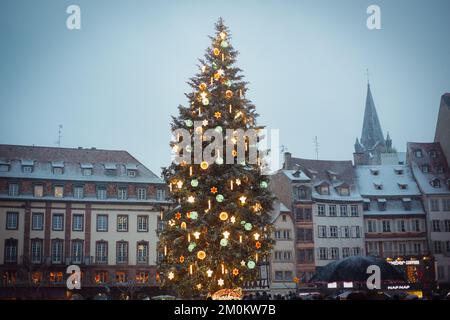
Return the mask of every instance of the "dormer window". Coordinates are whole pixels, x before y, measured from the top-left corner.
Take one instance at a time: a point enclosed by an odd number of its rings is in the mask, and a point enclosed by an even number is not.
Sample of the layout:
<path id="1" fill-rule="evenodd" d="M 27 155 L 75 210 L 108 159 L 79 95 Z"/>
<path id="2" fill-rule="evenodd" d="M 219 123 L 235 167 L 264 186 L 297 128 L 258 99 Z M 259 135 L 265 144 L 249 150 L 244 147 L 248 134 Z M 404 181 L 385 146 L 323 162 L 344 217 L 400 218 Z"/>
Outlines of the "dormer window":
<path id="1" fill-rule="evenodd" d="M 127 176 L 130 177 L 135 177 L 137 174 L 137 165 L 132 163 L 133 164 L 126 164 L 125 167 L 127 172 Z"/>
<path id="2" fill-rule="evenodd" d="M 107 164 L 103 165 L 105 166 L 105 174 L 109 176 L 113 176 L 117 175 L 117 168 L 116 164 Z"/>
<path id="3" fill-rule="evenodd" d="M 32 160 L 22 160 L 21 163 L 22 167 L 22 171 L 25 173 L 32 173 L 33 171 L 34 165 L 34 161 Z"/>
<path id="4" fill-rule="evenodd" d="M 399 168 L 395 168 L 394 170 L 397 175 L 403 175 L 404 171 L 403 169 Z"/>
<path id="5" fill-rule="evenodd" d="M 321 195 L 329 195 L 329 186 L 325 184 L 323 186 L 322 184 L 319 188 L 319 191 Z"/>
<path id="6" fill-rule="evenodd" d="M 444 167 L 442 166 L 437 166 L 436 170 L 437 172 L 438 173 L 444 173 Z"/>
<path id="7" fill-rule="evenodd" d="M 406 211 L 410 211 L 411 209 L 411 198 L 403 198 L 402 200 L 404 207 L 404 208 Z"/>
<path id="8" fill-rule="evenodd" d="M 350 195 L 350 191 L 349 187 L 345 186 L 339 188 L 340 194 L 342 196 L 348 196 Z"/>
<path id="9" fill-rule="evenodd" d="M 379 170 L 375 168 L 371 168 L 373 169 L 370 169 L 371 174 L 375 176 L 378 176 L 379 174 Z"/>
<path id="10" fill-rule="evenodd" d="M 56 161 L 51 163 L 53 172 L 53 174 L 58 175 L 62 175 L 63 173 L 64 163 L 58 161 L 57 163 Z"/>
<path id="11" fill-rule="evenodd" d="M 9 163 L 4 161 L 0 161 L 0 172 L 8 172 L 10 169 L 10 165 Z"/>
<path id="12" fill-rule="evenodd" d="M 300 177 L 301 173 L 301 171 L 299 170 L 297 170 L 291 175 L 297 178 Z"/>
<path id="13" fill-rule="evenodd" d="M 404 183 L 400 183 L 399 181 L 398 185 L 401 190 L 406 190 L 408 186 L 408 184 Z"/>
<path id="14" fill-rule="evenodd" d="M 429 165 L 422 165 L 421 167 L 421 171 L 424 173 L 429 173 L 430 170 Z"/>
<path id="15" fill-rule="evenodd" d="M 374 188 L 377 190 L 382 190 L 383 188 L 383 187 L 382 183 L 374 183 Z"/>
<path id="16" fill-rule="evenodd" d="M 440 185 L 440 180 L 438 179 L 434 179 L 430 181 L 431 186 L 435 188 L 440 188 L 441 184 Z"/>
<path id="17" fill-rule="evenodd" d="M 363 201 L 363 210 L 365 211 L 369 211 L 370 209 L 370 201 L 371 203 L 370 199 L 364 198 Z"/>
<path id="18" fill-rule="evenodd" d="M 437 154 L 435 150 L 431 150 L 430 152 L 429 150 L 429 156 L 434 159 L 437 157 Z"/>
<path id="19" fill-rule="evenodd" d="M 379 200 L 378 198 L 378 206 L 380 211 L 385 211 L 386 209 L 386 199 L 384 199 L 380 198 Z"/>
<path id="20" fill-rule="evenodd" d="M 422 158 L 423 156 L 422 151 L 419 149 L 418 149 L 414 151 L 414 154 L 416 158 Z"/>
<path id="21" fill-rule="evenodd" d="M 90 163 L 81 163 L 80 165 L 83 177 L 84 176 L 91 176 L 92 174 L 93 169 L 93 165 Z"/>

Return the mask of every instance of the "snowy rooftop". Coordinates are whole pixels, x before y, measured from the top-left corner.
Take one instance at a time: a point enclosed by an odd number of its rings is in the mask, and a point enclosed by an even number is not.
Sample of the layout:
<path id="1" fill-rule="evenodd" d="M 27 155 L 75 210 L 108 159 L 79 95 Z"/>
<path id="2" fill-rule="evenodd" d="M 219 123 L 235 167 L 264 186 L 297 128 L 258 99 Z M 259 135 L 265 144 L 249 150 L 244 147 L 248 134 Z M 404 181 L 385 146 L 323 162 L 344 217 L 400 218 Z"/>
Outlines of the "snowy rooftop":
<path id="1" fill-rule="evenodd" d="M 272 223 L 278 218 L 281 213 L 289 213 L 291 210 L 288 209 L 283 203 L 278 200 L 275 200 L 273 204 L 273 210 L 269 213 L 271 216 L 271 221 Z"/>
<path id="2" fill-rule="evenodd" d="M 310 182 L 311 179 L 302 171 L 300 170 L 282 170 L 283 173 L 293 182 Z"/>
<path id="3" fill-rule="evenodd" d="M 422 192 L 426 194 L 450 194 L 450 188 L 449 184 L 450 178 L 450 170 L 447 163 L 447 160 L 443 152 L 439 142 L 433 143 L 420 143 L 408 142 L 408 160 L 411 165 L 413 173 Z M 416 156 L 421 154 L 421 157 Z"/>
<path id="4" fill-rule="evenodd" d="M 25 146 L 9 145 L 0 145 L 0 161 L 4 162 L 9 164 L 9 170 L 0 172 L 0 177 L 13 178 L 22 178 L 83 181 L 141 183 L 150 183 L 163 184 L 164 182 L 157 176 L 133 157 L 127 151 L 90 149 L 81 149 Z M 137 172 L 133 177 L 128 176 L 126 166 L 136 168 Z M 117 169 L 116 175 L 107 175 L 104 169 L 110 167 Z M 55 174 L 53 170 L 56 166 L 63 168 L 63 174 Z M 92 175 L 83 175 L 83 169 L 92 168 Z M 33 166 L 32 172 L 24 172 L 22 166 Z"/>
<path id="5" fill-rule="evenodd" d="M 365 165 L 363 166 L 357 166 L 355 170 L 356 171 L 357 181 L 360 193 L 364 196 L 368 196 L 391 197 L 400 196 L 400 197 L 420 195 L 421 194 L 410 169 L 407 165 Z"/>
<path id="6" fill-rule="evenodd" d="M 364 216 L 377 215 L 418 215 L 425 214 L 421 201 L 417 199 L 404 198 L 402 199 L 391 199 L 379 198 L 371 200 L 367 199 L 365 203 L 369 203 L 369 211 L 364 211 Z M 379 208 L 385 205 L 385 211 Z M 405 209 L 409 207 L 409 210 Z"/>

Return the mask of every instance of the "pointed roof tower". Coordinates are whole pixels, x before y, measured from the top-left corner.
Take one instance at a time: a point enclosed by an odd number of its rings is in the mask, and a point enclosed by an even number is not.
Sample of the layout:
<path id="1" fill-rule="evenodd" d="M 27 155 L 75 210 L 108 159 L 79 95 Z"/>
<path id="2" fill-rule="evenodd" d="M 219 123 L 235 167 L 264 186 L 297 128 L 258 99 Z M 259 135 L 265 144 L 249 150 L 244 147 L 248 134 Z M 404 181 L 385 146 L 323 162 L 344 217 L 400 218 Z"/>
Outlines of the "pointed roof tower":
<path id="1" fill-rule="evenodd" d="M 370 87 L 370 83 L 368 83 L 367 88 L 367 93 L 363 125 L 361 137 L 360 141 L 363 146 L 368 150 L 373 149 L 376 145 L 381 145 L 385 146 L 385 142 L 377 113 L 373 99 Z"/>

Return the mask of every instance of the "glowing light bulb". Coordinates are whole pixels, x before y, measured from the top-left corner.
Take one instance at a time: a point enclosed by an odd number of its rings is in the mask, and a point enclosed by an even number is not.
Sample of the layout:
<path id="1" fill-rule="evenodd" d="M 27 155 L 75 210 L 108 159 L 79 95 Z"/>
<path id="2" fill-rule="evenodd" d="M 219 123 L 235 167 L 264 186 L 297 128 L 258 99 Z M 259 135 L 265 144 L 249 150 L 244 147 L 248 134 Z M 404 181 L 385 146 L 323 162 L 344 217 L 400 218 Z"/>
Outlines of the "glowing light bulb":
<path id="1" fill-rule="evenodd" d="M 193 233 L 193 234 L 195 238 L 195 239 L 199 239 L 199 238 L 201 234 L 201 233 L 197 231 Z"/>
<path id="2" fill-rule="evenodd" d="M 223 235 L 225 239 L 228 239 L 230 234 L 230 232 L 226 231 L 222 233 L 224 234 Z"/>

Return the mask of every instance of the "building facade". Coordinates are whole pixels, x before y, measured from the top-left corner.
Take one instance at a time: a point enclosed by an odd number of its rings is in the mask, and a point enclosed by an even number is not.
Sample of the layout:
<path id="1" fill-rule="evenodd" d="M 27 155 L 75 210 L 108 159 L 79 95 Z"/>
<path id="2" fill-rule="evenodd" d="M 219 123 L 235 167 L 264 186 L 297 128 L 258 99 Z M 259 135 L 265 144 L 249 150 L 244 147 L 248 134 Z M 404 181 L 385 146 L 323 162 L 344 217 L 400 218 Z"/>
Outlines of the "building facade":
<path id="1" fill-rule="evenodd" d="M 66 270 L 69 265 L 79 265 L 81 272 L 81 285 L 83 289 L 128 285 L 156 286 L 156 252 L 158 220 L 161 212 L 168 204 L 165 198 L 165 183 L 127 152 L 110 150 L 57 148 L 7 145 L 0 145 L 0 266 L 2 293 L 8 295 L 20 294 L 29 297 L 60 297 L 60 292 L 65 292 L 67 276 Z"/>
<path id="2" fill-rule="evenodd" d="M 295 281 L 296 277 L 295 250 L 296 252 L 295 241 L 295 220 L 290 210 L 285 205 L 278 201 L 276 201 L 273 206 L 274 208 L 271 214 L 273 226 L 275 231 L 273 237 L 276 240 L 270 256 L 270 290 L 271 294 L 281 294 L 283 295 L 295 291 L 297 285 Z"/>
<path id="3" fill-rule="evenodd" d="M 291 163 L 308 176 L 312 183 L 307 191 L 313 203 L 312 211 L 315 264 L 316 268 L 323 267 L 331 262 L 352 256 L 364 255 L 364 241 L 362 207 L 362 199 L 359 193 L 351 161 L 340 161 L 312 160 L 296 158 L 292 158 Z"/>
<path id="4" fill-rule="evenodd" d="M 407 147 L 408 161 L 422 195 L 422 199 L 427 215 L 427 232 L 429 247 L 433 254 L 436 265 L 436 279 L 439 284 L 449 286 L 450 284 L 450 172 L 447 160 L 439 142 L 433 143 L 408 143 Z"/>
<path id="5" fill-rule="evenodd" d="M 308 286 L 308 282 L 315 273 L 313 224 L 312 215 L 313 204 L 310 191 L 311 187 L 311 180 L 300 170 L 281 169 L 271 176 L 271 188 L 273 192 L 279 200 L 289 206 L 294 218 L 295 226 L 295 233 L 292 235 L 295 239 L 296 273 L 299 280 L 298 286 L 303 287 Z M 284 164 L 287 168 L 290 160 L 290 153 L 285 155 L 287 162 Z"/>

